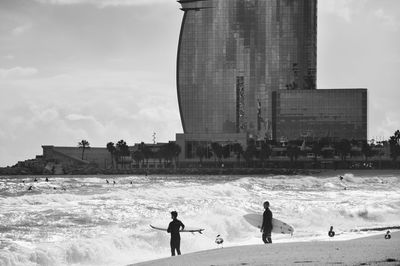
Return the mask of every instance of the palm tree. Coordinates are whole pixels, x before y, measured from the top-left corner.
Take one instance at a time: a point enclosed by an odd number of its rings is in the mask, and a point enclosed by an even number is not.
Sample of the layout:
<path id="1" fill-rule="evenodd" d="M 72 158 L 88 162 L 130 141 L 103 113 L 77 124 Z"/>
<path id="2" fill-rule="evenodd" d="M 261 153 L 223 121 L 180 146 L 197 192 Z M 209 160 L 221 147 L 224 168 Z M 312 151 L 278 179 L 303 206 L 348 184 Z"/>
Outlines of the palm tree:
<path id="1" fill-rule="evenodd" d="M 240 158 L 243 153 L 243 148 L 241 144 L 239 143 L 234 143 L 233 146 L 233 152 L 236 154 L 238 163 L 240 166 Z"/>
<path id="2" fill-rule="evenodd" d="M 320 142 L 319 141 L 315 141 L 312 146 L 312 150 L 311 150 L 314 155 L 314 161 L 316 165 L 318 156 L 319 155 L 321 155 L 322 151 L 322 146 Z"/>
<path id="3" fill-rule="evenodd" d="M 392 161 L 396 161 L 397 157 L 400 156 L 400 132 L 398 129 L 394 134 L 394 135 L 390 137 L 389 141 L 390 149 L 390 157 L 394 160 Z"/>
<path id="4" fill-rule="evenodd" d="M 165 145 L 162 145 L 159 149 L 155 151 L 154 156 L 159 160 L 159 164 L 161 168 L 162 167 L 164 166 L 163 162 L 163 158 L 165 160 L 167 157 L 166 152 Z"/>
<path id="5" fill-rule="evenodd" d="M 246 159 L 247 166 L 249 166 L 249 163 L 254 161 L 253 160 L 253 159 L 256 154 L 256 148 L 255 141 L 252 139 L 250 139 L 246 148 L 246 149 L 243 154 L 245 161 Z"/>
<path id="6" fill-rule="evenodd" d="M 367 141 L 363 141 L 362 144 L 361 150 L 365 157 L 365 161 L 367 162 L 368 161 L 368 157 L 370 157 L 374 155 L 374 151 L 373 151 L 371 146 Z"/>
<path id="7" fill-rule="evenodd" d="M 218 161 L 221 165 L 223 154 L 223 147 L 221 146 L 222 145 L 216 142 L 213 142 L 211 145 L 211 147 L 213 151 L 213 152 L 216 156 L 218 159 Z"/>
<path id="8" fill-rule="evenodd" d="M 203 146 L 198 146 L 196 149 L 196 154 L 198 158 L 199 156 L 200 164 L 202 164 L 203 159 L 206 155 L 207 151 L 207 148 Z"/>
<path id="9" fill-rule="evenodd" d="M 139 166 L 140 169 L 141 167 L 141 163 L 144 159 L 144 155 L 143 154 L 140 150 L 136 150 L 138 151 L 133 152 L 133 158 L 135 161 Z"/>
<path id="10" fill-rule="evenodd" d="M 342 139 L 341 141 L 335 144 L 335 147 L 336 151 L 340 154 L 342 162 L 343 161 L 345 161 L 347 156 L 347 154 L 349 154 L 351 150 L 351 145 L 350 141 L 346 139 Z"/>
<path id="11" fill-rule="evenodd" d="M 296 143 L 289 143 L 286 149 L 287 153 L 287 155 L 290 159 L 291 165 L 293 168 L 293 161 L 296 160 L 297 162 L 297 159 L 300 153 L 300 150 Z"/>
<path id="12" fill-rule="evenodd" d="M 271 149 L 270 145 L 265 142 L 262 142 L 261 144 L 261 148 L 259 157 L 262 163 L 263 167 L 265 167 L 265 161 L 270 157 L 272 153 L 272 149 Z"/>
<path id="13" fill-rule="evenodd" d="M 114 168 L 114 159 L 116 151 L 116 148 L 113 142 L 111 142 L 107 143 L 107 147 L 106 145 L 108 151 L 110 152 L 111 156 L 111 160 L 112 168 Z"/>
<path id="14" fill-rule="evenodd" d="M 131 155 L 130 154 L 129 147 L 124 140 L 121 140 L 117 142 L 116 147 L 116 153 L 122 163 L 122 167 L 124 167 L 124 162 L 126 157 Z"/>
<path id="15" fill-rule="evenodd" d="M 78 144 L 78 146 L 81 150 L 82 148 L 82 159 L 81 157 L 82 161 L 84 157 L 84 153 L 85 149 L 90 149 L 90 143 L 86 140 L 81 140 Z"/>
<path id="16" fill-rule="evenodd" d="M 169 156 L 174 159 L 174 167 L 176 167 L 177 166 L 179 154 L 181 153 L 181 147 L 177 144 L 174 142 L 170 142 L 167 144 L 167 148 Z"/>
<path id="17" fill-rule="evenodd" d="M 149 147 L 143 142 L 142 141 L 139 147 L 139 149 L 142 153 L 144 157 L 145 160 L 146 158 L 146 164 L 148 169 L 148 164 L 149 158 L 151 158 L 153 154 L 153 153 Z"/>
<path id="18" fill-rule="evenodd" d="M 225 145 L 222 148 L 223 158 L 226 159 L 230 157 L 231 149 L 231 145 L 229 144 Z"/>

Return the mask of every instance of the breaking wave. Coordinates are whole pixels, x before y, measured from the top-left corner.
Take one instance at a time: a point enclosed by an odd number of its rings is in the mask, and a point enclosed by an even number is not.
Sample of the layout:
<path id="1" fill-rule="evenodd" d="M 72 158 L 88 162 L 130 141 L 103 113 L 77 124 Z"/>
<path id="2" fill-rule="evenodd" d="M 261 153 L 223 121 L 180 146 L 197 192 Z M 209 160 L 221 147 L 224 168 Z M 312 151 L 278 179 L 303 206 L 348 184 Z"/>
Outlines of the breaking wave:
<path id="1" fill-rule="evenodd" d="M 294 235 L 273 235 L 274 242 L 306 241 L 327 239 L 328 227 L 333 226 L 338 239 L 356 238 L 374 233 L 380 228 L 398 229 L 400 218 L 400 177 L 396 175 L 379 175 L 379 171 L 375 175 L 361 176 L 346 173 L 341 180 L 338 175 L 321 177 L 311 176 L 188 176 L 184 177 L 178 176 L 135 176 L 51 177 L 48 183 L 41 178 L 38 182 L 33 182 L 33 177 L 13 178 L 0 176 L 0 265 L 120 265 L 169 256 L 169 234 L 151 229 L 148 225 L 152 223 L 169 225 L 169 212 L 175 209 L 186 226 L 206 228 L 203 234 L 182 233 L 182 252 L 186 253 L 201 250 L 216 248 L 215 238 L 218 234 L 223 237 L 225 246 L 261 243 L 259 230 L 249 224 L 242 218 L 243 214 L 263 211 L 262 204 L 267 199 L 270 203 L 274 217 L 290 224 L 296 229 Z"/>

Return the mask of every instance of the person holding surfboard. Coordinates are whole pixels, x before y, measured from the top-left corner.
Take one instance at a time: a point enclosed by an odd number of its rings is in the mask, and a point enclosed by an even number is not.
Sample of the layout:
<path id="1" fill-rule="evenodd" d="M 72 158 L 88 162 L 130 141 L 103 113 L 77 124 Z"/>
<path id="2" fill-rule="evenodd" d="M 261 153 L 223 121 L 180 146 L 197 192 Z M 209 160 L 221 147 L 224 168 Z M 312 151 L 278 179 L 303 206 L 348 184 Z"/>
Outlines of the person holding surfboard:
<path id="1" fill-rule="evenodd" d="M 171 214 L 171 219 L 174 221 L 171 221 L 168 227 L 167 232 L 171 234 L 170 246 L 171 248 L 171 256 L 175 256 L 175 249 L 177 253 L 177 254 L 181 256 L 180 245 L 180 235 L 179 231 L 182 226 L 182 231 L 185 227 L 185 226 L 181 221 L 177 219 L 178 214 L 176 211 L 172 211 Z"/>
<path id="2" fill-rule="evenodd" d="M 270 243 L 272 243 L 271 234 L 272 229 L 273 229 L 272 220 L 273 216 L 272 213 L 269 208 L 269 203 L 270 202 L 266 201 L 264 203 L 264 208 L 265 210 L 263 214 L 263 219 L 261 227 L 262 237 L 262 239 L 265 244 Z"/>

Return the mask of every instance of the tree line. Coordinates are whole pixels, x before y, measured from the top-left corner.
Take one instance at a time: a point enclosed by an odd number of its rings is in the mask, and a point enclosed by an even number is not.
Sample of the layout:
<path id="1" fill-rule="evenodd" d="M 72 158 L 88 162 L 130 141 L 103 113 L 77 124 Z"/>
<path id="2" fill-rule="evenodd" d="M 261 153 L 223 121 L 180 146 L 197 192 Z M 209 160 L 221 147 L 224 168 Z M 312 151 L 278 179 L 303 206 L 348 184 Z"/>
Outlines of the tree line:
<path id="1" fill-rule="evenodd" d="M 286 157 L 292 162 L 296 161 L 301 156 L 312 155 L 315 162 L 321 157 L 326 159 L 338 156 L 341 161 L 346 161 L 347 158 L 362 155 L 367 162 L 370 157 L 386 155 L 381 152 L 381 148 L 385 145 L 389 145 L 390 151 L 389 157 L 395 162 L 400 155 L 400 131 L 398 130 L 390 137 L 388 141 L 379 142 L 363 140 L 349 140 L 345 139 L 337 140 L 333 140 L 330 138 L 322 138 L 314 141 L 296 140 L 289 141 L 283 145 L 273 140 L 255 141 L 249 138 L 246 149 L 239 143 L 222 144 L 214 142 L 209 145 L 200 144 L 195 147 L 195 154 L 201 164 L 203 160 L 213 158 L 220 163 L 225 159 L 235 156 L 239 164 L 242 157 L 250 167 L 254 161 L 259 161 L 263 164 L 272 157 L 274 152 L 279 152 Z M 358 151 L 354 151 L 352 147 L 358 147 Z"/>
<path id="2" fill-rule="evenodd" d="M 125 164 L 131 164 L 133 159 L 138 165 L 146 164 L 148 167 L 149 159 L 154 158 L 158 159 L 160 164 L 165 163 L 167 164 L 172 163 L 175 165 L 181 152 L 180 146 L 173 142 L 166 143 L 161 145 L 156 149 L 152 149 L 152 145 L 148 145 L 143 142 L 140 143 L 137 150 L 131 150 L 124 140 L 120 140 L 114 146 L 114 142 L 108 142 L 106 146 L 111 156 L 112 167 L 118 168 L 118 165 L 122 165 L 123 168 Z"/>
<path id="3" fill-rule="evenodd" d="M 348 156 L 354 156 L 352 147 L 357 146 L 367 162 L 369 157 L 378 156 L 383 156 L 380 150 L 384 145 L 388 145 L 390 150 L 390 158 L 395 162 L 400 155 L 400 131 L 398 130 L 386 141 L 378 142 L 362 140 L 362 141 L 342 139 L 338 141 L 334 141 L 329 138 L 324 138 L 314 141 L 297 140 L 289 141 L 283 146 L 278 142 L 271 140 L 256 141 L 250 138 L 245 149 L 240 143 L 221 144 L 217 142 L 213 142 L 209 144 L 199 144 L 194 147 L 194 154 L 199 160 L 201 165 L 205 159 L 209 160 L 212 158 L 221 165 L 223 160 L 234 156 L 239 164 L 242 158 L 250 167 L 254 161 L 258 161 L 263 164 L 272 157 L 274 149 L 280 147 L 280 152 L 289 158 L 291 162 L 295 161 L 301 156 L 307 156 L 307 153 L 312 155 L 315 162 L 320 158 L 332 158 L 338 155 L 342 161 L 346 160 Z M 158 145 L 157 147 L 141 142 L 135 150 L 131 149 L 124 140 L 120 140 L 116 144 L 109 142 L 105 145 L 109 153 L 110 153 L 112 168 L 124 167 L 131 164 L 133 160 L 139 165 L 146 164 L 148 168 L 149 159 L 157 159 L 161 165 L 163 163 L 166 165 L 173 164 L 175 167 L 182 148 L 174 142 Z M 82 161 L 84 158 L 84 151 L 91 148 L 88 140 L 83 140 L 78 143 L 78 147 L 82 150 Z"/>

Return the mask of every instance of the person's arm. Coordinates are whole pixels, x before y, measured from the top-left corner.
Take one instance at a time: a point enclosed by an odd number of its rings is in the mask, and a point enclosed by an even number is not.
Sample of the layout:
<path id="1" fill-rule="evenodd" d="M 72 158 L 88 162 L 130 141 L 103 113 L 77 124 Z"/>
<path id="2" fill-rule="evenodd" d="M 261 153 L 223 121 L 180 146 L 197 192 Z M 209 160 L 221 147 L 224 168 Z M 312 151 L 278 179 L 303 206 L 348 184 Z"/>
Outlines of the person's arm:
<path id="1" fill-rule="evenodd" d="M 273 216 L 272 212 L 269 213 L 271 213 L 270 217 L 271 231 L 273 229 L 273 225 L 272 220 Z"/>
<path id="2" fill-rule="evenodd" d="M 169 225 L 167 229 L 167 232 L 170 233 L 171 233 L 171 223 L 169 223 Z"/>
<path id="3" fill-rule="evenodd" d="M 265 221 L 265 211 L 263 214 L 263 218 L 260 230 L 260 232 L 263 232 Z"/>
<path id="4" fill-rule="evenodd" d="M 181 225 L 182 229 L 180 230 L 184 230 L 185 226 L 181 221 Z"/>

